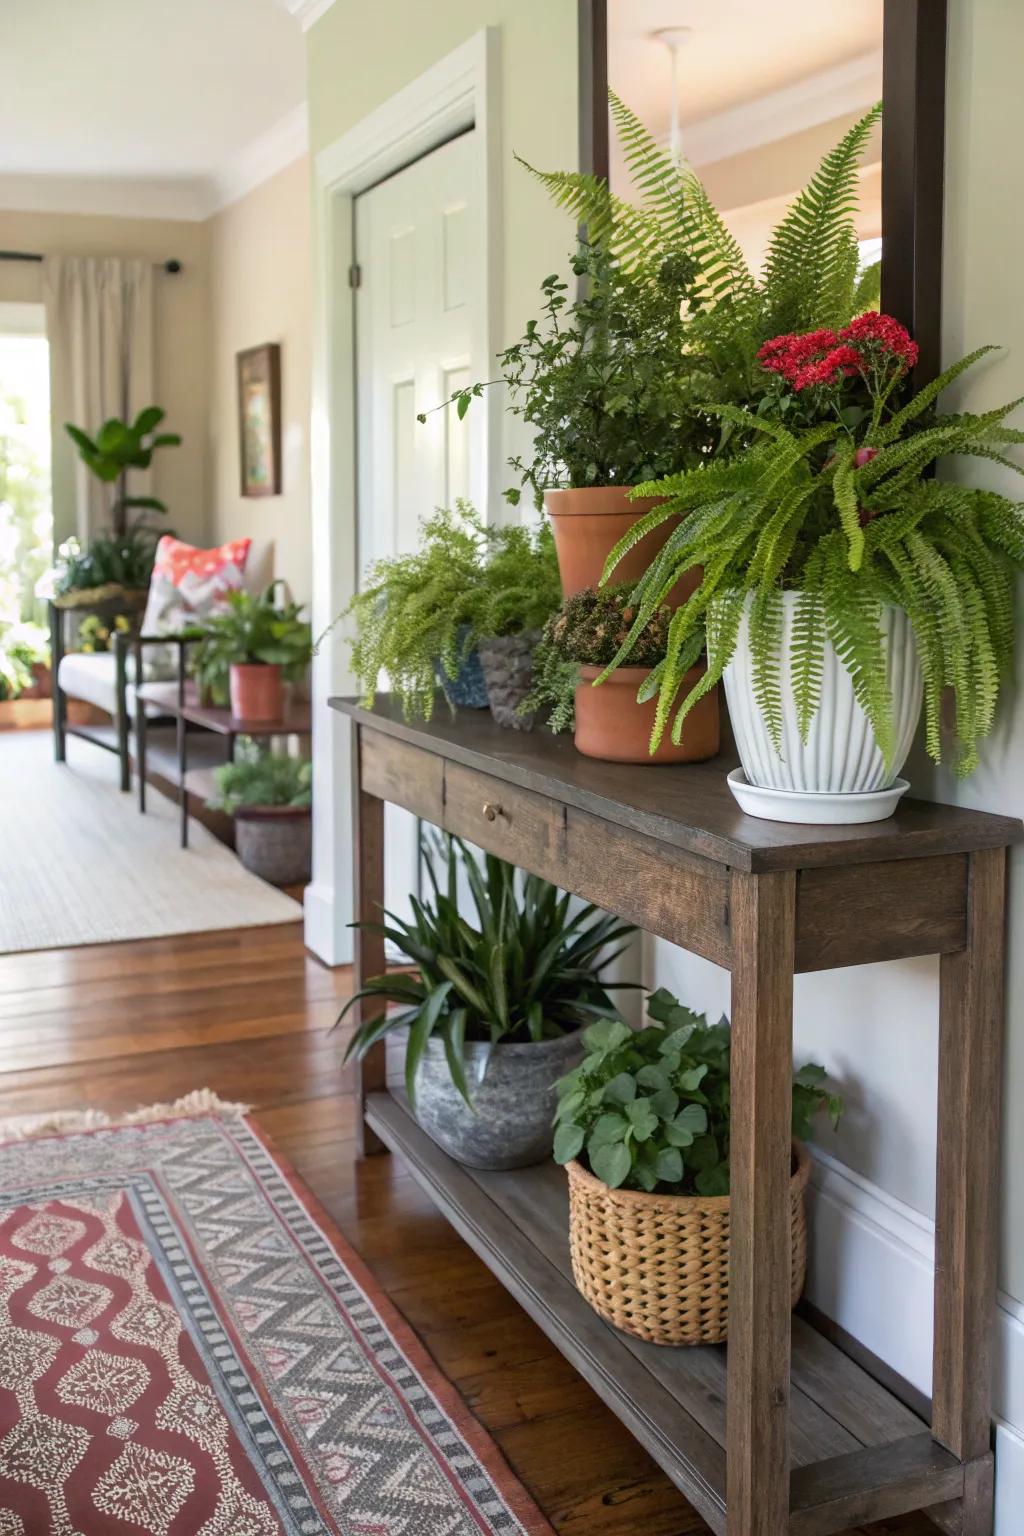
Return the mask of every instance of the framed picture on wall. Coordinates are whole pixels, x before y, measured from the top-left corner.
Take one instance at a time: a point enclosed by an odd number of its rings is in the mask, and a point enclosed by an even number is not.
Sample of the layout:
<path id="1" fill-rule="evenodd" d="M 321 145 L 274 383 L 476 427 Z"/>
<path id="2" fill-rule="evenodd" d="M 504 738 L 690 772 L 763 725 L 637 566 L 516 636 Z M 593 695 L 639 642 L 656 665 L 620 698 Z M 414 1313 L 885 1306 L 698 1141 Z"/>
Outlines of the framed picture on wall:
<path id="1" fill-rule="evenodd" d="M 281 493 L 281 428 L 280 345 L 268 343 L 241 351 L 237 355 L 241 494 L 245 497 L 273 496 Z"/>

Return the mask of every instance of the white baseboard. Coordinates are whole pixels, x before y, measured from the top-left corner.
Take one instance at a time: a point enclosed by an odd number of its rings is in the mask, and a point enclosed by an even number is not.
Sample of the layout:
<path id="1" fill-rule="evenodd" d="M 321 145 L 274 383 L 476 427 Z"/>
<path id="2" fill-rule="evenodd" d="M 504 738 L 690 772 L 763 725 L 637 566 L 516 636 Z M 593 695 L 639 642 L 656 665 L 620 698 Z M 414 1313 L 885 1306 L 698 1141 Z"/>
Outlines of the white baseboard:
<path id="1" fill-rule="evenodd" d="M 931 1395 L 932 1361 L 934 1223 L 828 1155 L 815 1149 L 809 1196 L 811 1235 L 806 1295 L 814 1305 L 921 1392 Z M 1021 1536 L 1024 1504 L 1024 1305 L 1001 1293 L 997 1304 L 993 1390 L 997 1429 L 997 1536 Z"/>
<path id="2" fill-rule="evenodd" d="M 304 940 L 306 947 L 327 965 L 336 966 L 351 963 L 353 958 L 353 943 L 351 930 L 346 926 L 339 927 L 337 910 L 333 890 L 315 882 L 304 889 Z"/>

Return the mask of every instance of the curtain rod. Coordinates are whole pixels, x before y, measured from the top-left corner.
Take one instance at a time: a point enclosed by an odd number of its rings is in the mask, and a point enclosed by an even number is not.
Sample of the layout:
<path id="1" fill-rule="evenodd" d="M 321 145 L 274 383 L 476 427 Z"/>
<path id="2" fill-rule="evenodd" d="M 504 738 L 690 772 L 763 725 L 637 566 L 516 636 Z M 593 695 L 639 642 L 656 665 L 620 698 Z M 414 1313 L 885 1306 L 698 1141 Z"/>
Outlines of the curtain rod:
<path id="1" fill-rule="evenodd" d="M 0 261 L 20 261 L 40 263 L 44 260 L 43 254 L 38 253 L 4 250 L 0 250 Z M 183 263 L 176 259 L 170 259 L 164 262 L 152 263 L 171 275 L 179 273 L 183 270 Z"/>

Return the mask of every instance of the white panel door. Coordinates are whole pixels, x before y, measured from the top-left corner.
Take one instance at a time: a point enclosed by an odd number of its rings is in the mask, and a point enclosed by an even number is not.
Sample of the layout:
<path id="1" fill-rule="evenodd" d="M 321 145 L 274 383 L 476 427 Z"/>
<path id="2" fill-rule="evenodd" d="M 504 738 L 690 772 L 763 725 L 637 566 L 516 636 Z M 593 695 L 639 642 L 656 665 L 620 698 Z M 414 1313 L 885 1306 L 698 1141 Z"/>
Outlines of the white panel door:
<path id="1" fill-rule="evenodd" d="M 355 200 L 355 251 L 361 277 L 356 294 L 358 490 L 358 561 L 361 574 L 374 559 L 415 548 L 420 518 L 467 495 L 479 477 L 470 422 L 460 422 L 454 410 L 436 412 L 422 425 L 415 419 L 473 378 L 484 376 L 484 294 L 477 289 L 475 249 L 482 236 L 474 178 L 473 131 L 438 148 Z M 419 891 L 418 825 L 408 813 L 386 807 L 386 896 L 388 908 L 406 915 L 409 893 Z"/>

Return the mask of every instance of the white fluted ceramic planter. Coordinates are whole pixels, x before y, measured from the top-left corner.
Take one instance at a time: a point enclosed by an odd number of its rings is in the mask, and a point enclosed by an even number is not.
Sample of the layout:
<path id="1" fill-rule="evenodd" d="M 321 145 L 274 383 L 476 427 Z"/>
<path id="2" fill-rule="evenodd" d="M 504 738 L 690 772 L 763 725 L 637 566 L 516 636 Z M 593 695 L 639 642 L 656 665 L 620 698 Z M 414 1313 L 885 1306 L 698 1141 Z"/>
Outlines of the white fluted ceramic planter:
<path id="1" fill-rule="evenodd" d="M 730 718 L 742 767 L 742 777 L 730 776 L 730 786 L 745 811 L 771 819 L 827 824 L 877 820 L 891 814 L 907 783 L 897 778 L 909 752 L 921 711 L 924 687 L 913 632 L 906 611 L 892 606 L 884 607 L 881 620 L 888 682 L 892 697 L 895 751 L 892 763 L 887 769 L 870 723 L 855 696 L 851 677 L 829 640 L 825 643 L 819 708 L 811 721 L 806 742 L 800 738 L 792 684 L 792 650 L 794 623 L 803 594 L 788 591 L 782 595 L 783 611 L 780 650 L 780 678 L 782 701 L 782 752 L 776 749 L 760 711 L 752 685 L 748 603 L 740 625 L 735 653 L 723 675 Z"/>

